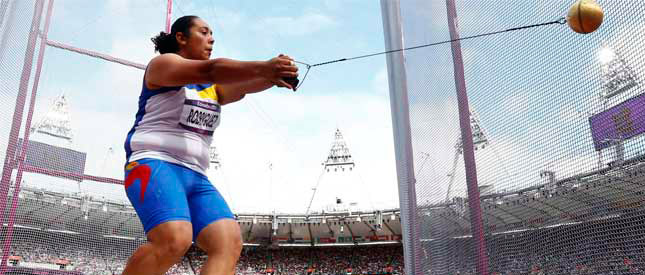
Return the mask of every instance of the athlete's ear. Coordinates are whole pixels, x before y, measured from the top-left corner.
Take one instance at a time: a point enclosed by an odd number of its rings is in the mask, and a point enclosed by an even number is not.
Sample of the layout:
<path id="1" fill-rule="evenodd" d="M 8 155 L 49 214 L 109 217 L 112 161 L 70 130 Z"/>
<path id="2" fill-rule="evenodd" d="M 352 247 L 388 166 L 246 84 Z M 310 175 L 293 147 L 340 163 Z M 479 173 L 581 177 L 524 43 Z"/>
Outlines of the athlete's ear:
<path id="1" fill-rule="evenodd" d="M 188 41 L 187 37 L 185 36 L 183 32 L 177 32 L 176 35 L 176 39 L 179 45 L 186 45 Z"/>

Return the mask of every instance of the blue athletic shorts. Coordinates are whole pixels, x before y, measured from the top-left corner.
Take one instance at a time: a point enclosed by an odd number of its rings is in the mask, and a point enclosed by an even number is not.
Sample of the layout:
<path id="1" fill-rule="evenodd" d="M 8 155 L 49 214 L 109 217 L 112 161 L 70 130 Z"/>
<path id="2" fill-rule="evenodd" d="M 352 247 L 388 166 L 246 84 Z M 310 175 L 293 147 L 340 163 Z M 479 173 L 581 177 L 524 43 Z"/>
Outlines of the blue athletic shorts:
<path id="1" fill-rule="evenodd" d="M 221 219 L 234 219 L 234 216 L 224 199 L 207 177 L 186 167 L 161 160 L 147 158 L 128 163 L 125 168 L 125 187 L 127 195 L 142 223 L 146 234 L 157 225 L 169 221 L 185 220 L 192 223 L 193 231 L 193 240 L 195 241 L 200 231 L 211 223 Z"/>

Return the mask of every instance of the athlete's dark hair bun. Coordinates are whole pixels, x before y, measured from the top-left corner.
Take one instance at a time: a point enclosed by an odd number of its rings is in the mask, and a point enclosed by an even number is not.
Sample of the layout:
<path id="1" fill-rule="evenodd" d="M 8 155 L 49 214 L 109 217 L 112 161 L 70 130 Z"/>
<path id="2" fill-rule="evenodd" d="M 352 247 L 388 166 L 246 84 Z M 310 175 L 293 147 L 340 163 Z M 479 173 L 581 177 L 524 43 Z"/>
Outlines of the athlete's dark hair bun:
<path id="1" fill-rule="evenodd" d="M 181 32 L 187 37 L 191 36 L 190 35 L 190 27 L 192 27 L 194 18 L 195 19 L 199 17 L 193 15 L 189 15 L 178 18 L 172 25 L 171 29 L 171 33 L 162 32 L 158 35 L 150 39 L 155 45 L 155 52 L 158 52 L 162 54 L 169 53 L 177 53 L 179 50 L 179 45 L 176 39 L 176 33 Z"/>
<path id="2" fill-rule="evenodd" d="M 160 34 L 156 36 L 151 39 L 152 41 L 155 45 L 155 52 L 158 52 L 162 54 L 169 53 L 174 53 L 178 52 L 179 48 L 179 46 L 175 37 L 175 36 L 165 32 L 160 32 Z"/>

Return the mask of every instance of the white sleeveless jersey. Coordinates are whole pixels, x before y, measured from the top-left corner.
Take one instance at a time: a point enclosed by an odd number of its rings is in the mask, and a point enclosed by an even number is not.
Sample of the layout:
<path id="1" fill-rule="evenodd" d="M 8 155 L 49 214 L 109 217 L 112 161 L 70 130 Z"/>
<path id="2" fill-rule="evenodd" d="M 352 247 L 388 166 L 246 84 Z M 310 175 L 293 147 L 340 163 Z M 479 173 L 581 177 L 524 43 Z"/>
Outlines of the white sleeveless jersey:
<path id="1" fill-rule="evenodd" d="M 220 122 L 221 107 L 219 103 L 214 84 L 193 84 L 177 87 L 165 87 L 154 90 L 147 89 L 144 81 L 134 125 L 128 134 L 125 143 L 126 157 L 128 162 L 146 158 L 155 158 L 185 166 L 205 175 L 209 165 L 209 148 L 212 141 L 213 132 Z"/>

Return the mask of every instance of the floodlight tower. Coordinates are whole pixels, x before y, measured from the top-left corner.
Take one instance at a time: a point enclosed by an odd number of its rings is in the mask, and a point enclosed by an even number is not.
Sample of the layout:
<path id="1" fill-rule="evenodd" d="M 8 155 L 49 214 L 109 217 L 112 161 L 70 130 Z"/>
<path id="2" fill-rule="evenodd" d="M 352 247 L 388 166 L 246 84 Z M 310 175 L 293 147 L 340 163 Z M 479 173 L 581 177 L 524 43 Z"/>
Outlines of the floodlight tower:
<path id="1" fill-rule="evenodd" d="M 623 57 L 613 48 L 604 44 L 598 53 L 598 61 L 600 62 L 602 87 L 598 97 L 600 105 L 600 112 L 604 111 L 611 107 L 612 103 L 616 104 L 624 101 L 623 97 L 617 97 L 617 95 L 623 94 L 638 86 L 637 76 Z M 614 148 L 614 164 L 619 165 L 624 161 L 624 138 L 616 138 L 602 141 Z M 598 152 L 598 163 L 600 169 L 604 165 L 603 160 L 603 151 L 601 148 Z"/>
<path id="2" fill-rule="evenodd" d="M 317 193 L 322 177 L 325 173 L 348 173 L 353 171 L 355 167 L 355 163 L 347 145 L 340 130 L 336 129 L 334 136 L 334 140 L 326 160 L 322 164 L 322 170 L 316 185 L 312 190 L 313 192 L 308 206 L 306 212 L 308 214 Z M 343 202 L 343 198 L 336 197 L 336 206 L 342 207 Z"/>
<path id="3" fill-rule="evenodd" d="M 50 144 L 68 148 L 72 145 L 73 139 L 73 132 L 71 124 L 70 106 L 64 93 L 56 98 L 55 99 L 48 112 L 41 119 L 41 120 L 30 128 L 31 133 L 42 134 L 40 135 L 34 135 L 34 139 L 48 139 L 42 141 Z"/>
<path id="4" fill-rule="evenodd" d="M 477 150 L 486 148 L 489 144 L 488 138 L 483 129 L 480 122 L 478 116 L 472 108 L 470 110 L 470 123 L 472 131 L 474 149 Z M 455 150 L 452 168 L 450 173 L 448 174 L 449 180 L 448 188 L 446 195 L 446 202 L 450 202 L 450 197 L 451 191 L 454 181 L 459 158 L 463 152 L 463 143 L 460 136 L 454 146 Z"/>
<path id="5" fill-rule="evenodd" d="M 350 171 L 354 168 L 355 164 L 353 160 L 352 156 L 340 130 L 336 129 L 334 141 L 331 148 L 327 158 L 322 164 L 327 172 L 334 171 L 345 171 L 346 168 Z"/>

